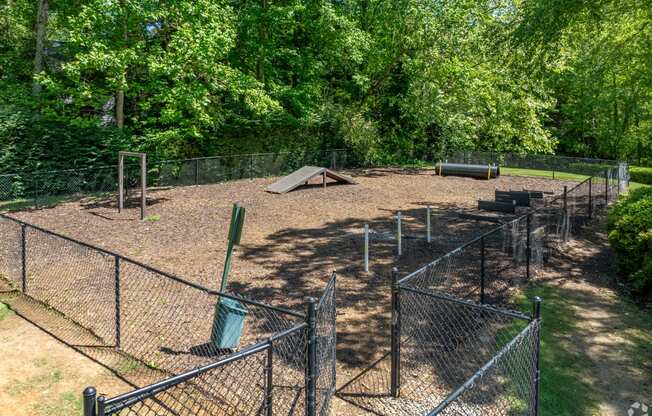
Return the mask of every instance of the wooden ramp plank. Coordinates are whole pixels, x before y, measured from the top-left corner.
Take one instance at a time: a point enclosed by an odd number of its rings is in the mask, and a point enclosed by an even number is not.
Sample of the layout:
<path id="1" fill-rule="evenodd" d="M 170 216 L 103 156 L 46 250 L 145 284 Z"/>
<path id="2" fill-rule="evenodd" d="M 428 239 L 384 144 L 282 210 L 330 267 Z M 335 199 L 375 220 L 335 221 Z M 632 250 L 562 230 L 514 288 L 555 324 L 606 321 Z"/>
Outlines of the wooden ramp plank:
<path id="1" fill-rule="evenodd" d="M 313 178 L 325 175 L 332 179 L 342 183 L 355 184 L 352 178 L 338 173 L 322 167 L 309 166 L 305 166 L 284 177 L 267 187 L 265 191 L 272 193 L 281 194 L 286 193 L 304 184 Z"/>

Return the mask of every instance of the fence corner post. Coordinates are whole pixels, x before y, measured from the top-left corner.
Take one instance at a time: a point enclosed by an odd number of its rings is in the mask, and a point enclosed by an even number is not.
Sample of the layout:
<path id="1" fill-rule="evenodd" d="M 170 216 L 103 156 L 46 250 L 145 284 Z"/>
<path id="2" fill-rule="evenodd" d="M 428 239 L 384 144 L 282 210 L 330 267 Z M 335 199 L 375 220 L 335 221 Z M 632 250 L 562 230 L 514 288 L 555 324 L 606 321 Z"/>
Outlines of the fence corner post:
<path id="1" fill-rule="evenodd" d="M 401 332 L 400 301 L 399 271 L 395 266 L 392 270 L 391 305 L 391 393 L 392 397 L 399 397 L 400 393 L 400 340 Z"/>
<path id="2" fill-rule="evenodd" d="M 85 388 L 83 392 L 83 416 L 96 416 L 96 399 L 97 393 L 95 387 L 90 387 Z"/>
<path id="3" fill-rule="evenodd" d="M 317 345 L 316 322 L 317 307 L 315 298 L 311 297 L 307 299 L 306 306 L 307 340 L 307 358 L 305 379 L 306 389 L 306 416 L 316 416 L 316 385 Z"/>
<path id="4" fill-rule="evenodd" d="M 540 390 L 540 360 L 541 338 L 541 305 L 542 299 L 538 296 L 533 297 L 533 306 L 532 317 L 537 323 L 536 339 L 535 356 L 534 392 L 534 415 L 538 416 L 539 412 Z"/>

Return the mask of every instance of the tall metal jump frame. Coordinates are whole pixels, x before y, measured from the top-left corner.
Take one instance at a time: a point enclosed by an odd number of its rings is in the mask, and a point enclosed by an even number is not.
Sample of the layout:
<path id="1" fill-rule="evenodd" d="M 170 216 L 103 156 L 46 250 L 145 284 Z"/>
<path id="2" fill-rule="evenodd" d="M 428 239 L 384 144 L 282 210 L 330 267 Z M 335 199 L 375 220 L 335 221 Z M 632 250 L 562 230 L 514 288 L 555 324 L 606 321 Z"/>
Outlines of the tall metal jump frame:
<path id="1" fill-rule="evenodd" d="M 144 153 L 121 151 L 118 154 L 118 212 L 122 212 L 124 208 L 124 161 L 125 157 L 136 157 L 140 159 L 141 181 L 141 212 L 140 219 L 144 220 L 145 216 L 146 204 L 147 173 L 147 155 Z"/>

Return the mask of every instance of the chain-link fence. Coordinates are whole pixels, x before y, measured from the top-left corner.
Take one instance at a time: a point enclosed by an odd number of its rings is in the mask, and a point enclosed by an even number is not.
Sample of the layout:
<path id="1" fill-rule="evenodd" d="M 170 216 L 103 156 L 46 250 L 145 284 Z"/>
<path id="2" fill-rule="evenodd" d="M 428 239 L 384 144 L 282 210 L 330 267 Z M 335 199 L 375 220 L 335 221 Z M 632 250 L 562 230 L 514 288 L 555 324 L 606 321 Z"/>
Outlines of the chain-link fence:
<path id="1" fill-rule="evenodd" d="M 147 187 L 202 185 L 218 183 L 233 180 L 285 175 L 305 165 L 324 166 L 336 170 L 366 166 L 348 150 L 337 149 L 314 152 L 306 151 L 249 154 L 207 157 L 181 160 L 150 161 L 148 165 Z M 118 188 L 117 180 L 118 174 L 116 165 L 102 167 L 73 169 L 57 171 L 0 175 L 0 201 L 18 201 L 38 207 L 54 204 L 64 198 L 93 194 L 114 193 Z M 431 162 L 442 160 L 460 163 L 495 164 L 508 167 L 542 170 L 553 172 L 564 172 L 600 176 L 606 169 L 619 166 L 621 171 L 618 177 L 623 190 L 628 182 L 627 164 L 611 160 L 566 157 L 553 155 L 525 155 L 472 151 L 462 151 L 436 155 L 431 158 Z M 128 194 L 139 186 L 140 167 L 134 163 L 125 165 L 125 188 Z"/>
<path id="2" fill-rule="evenodd" d="M 337 149 L 314 152 L 299 151 L 295 152 L 265 153 L 208 157 L 182 160 L 154 161 L 148 163 L 147 187 L 202 185 L 218 183 L 232 180 L 245 179 L 284 175 L 304 165 L 324 166 L 336 170 L 349 167 L 349 152 Z M 0 175 L 0 201 L 25 200 L 37 207 L 56 203 L 60 198 L 114 192 L 118 189 L 118 175 L 117 166 L 104 166 L 102 167 L 19 174 L 8 174 Z M 129 191 L 139 187 L 140 169 L 138 164 L 130 163 L 125 165 L 125 188 L 129 197 Z"/>
<path id="3" fill-rule="evenodd" d="M 0 273 L 6 289 L 11 289 L 20 294 L 7 300 L 12 308 L 58 338 L 110 368 L 131 384 L 143 388 L 111 399 L 100 397 L 93 414 L 157 414 L 161 408 L 178 415 L 217 414 L 306 414 L 312 416 L 327 413 L 334 388 L 335 349 L 335 276 L 331 279 L 319 304 L 312 302 L 306 314 L 268 305 L 252 300 L 203 287 L 122 256 L 11 218 L 0 214 Z"/>
<path id="4" fill-rule="evenodd" d="M 510 298 L 510 291 L 539 271 L 545 263 L 549 250 L 562 244 L 578 232 L 586 222 L 606 209 L 622 190 L 622 168 L 617 166 L 602 170 L 558 196 L 546 199 L 527 213 L 476 238 L 399 280 L 397 269 L 393 272 L 391 361 L 389 395 L 395 398 L 393 412 L 398 414 L 463 415 L 538 415 L 540 300 L 535 300 L 532 316 L 509 310 L 502 303 Z"/>

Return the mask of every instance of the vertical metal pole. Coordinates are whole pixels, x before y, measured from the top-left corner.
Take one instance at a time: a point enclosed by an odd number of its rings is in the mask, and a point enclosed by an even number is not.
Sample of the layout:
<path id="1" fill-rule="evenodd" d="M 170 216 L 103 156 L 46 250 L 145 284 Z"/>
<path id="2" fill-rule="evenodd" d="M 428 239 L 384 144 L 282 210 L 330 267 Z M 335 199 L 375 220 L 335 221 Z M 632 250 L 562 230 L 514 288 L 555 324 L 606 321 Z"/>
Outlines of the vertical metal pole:
<path id="1" fill-rule="evenodd" d="M 608 207 L 609 199 L 609 188 L 608 175 L 609 171 L 607 168 L 605 171 L 605 209 L 609 208 Z"/>
<path id="2" fill-rule="evenodd" d="M 480 303 L 483 304 L 485 303 L 485 276 L 486 278 L 485 265 L 486 258 L 485 251 L 485 239 L 483 236 L 480 240 L 480 255 L 481 259 L 480 266 Z"/>
<path id="3" fill-rule="evenodd" d="M 97 416 L 105 416 L 105 410 L 106 404 L 105 406 L 106 397 L 102 395 L 97 398 Z"/>
<path id="4" fill-rule="evenodd" d="M 369 226 L 368 224 L 364 224 L 364 270 L 367 274 L 369 271 Z"/>
<path id="5" fill-rule="evenodd" d="M 563 191 L 563 221 L 562 238 L 564 242 L 567 241 L 569 228 L 570 227 L 569 223 L 568 206 L 567 207 L 568 202 L 567 200 L 568 194 L 568 190 L 565 184 Z"/>
<path id="6" fill-rule="evenodd" d="M 118 171 L 118 209 L 120 213 L 124 207 L 124 156 L 119 152 Z"/>
<path id="7" fill-rule="evenodd" d="M 26 225 L 22 223 L 21 228 L 21 271 L 22 289 L 22 293 L 25 294 L 27 293 L 27 263 L 26 240 Z"/>
<path id="8" fill-rule="evenodd" d="M 336 170 L 336 153 L 337 152 L 333 151 L 331 153 L 331 168 L 332 170 Z"/>
<path id="9" fill-rule="evenodd" d="M 197 185 L 199 184 L 199 159 L 195 159 L 194 164 L 194 184 Z"/>
<path id="10" fill-rule="evenodd" d="M 146 206 L 146 198 L 147 176 L 147 156 L 143 155 L 141 159 L 141 220 L 144 220 L 145 216 Z"/>
<path id="11" fill-rule="evenodd" d="M 250 158 L 250 170 L 249 168 L 250 174 L 250 179 L 253 179 L 254 177 L 254 155 L 252 154 Z"/>
<path id="12" fill-rule="evenodd" d="M 273 343 L 272 339 L 269 339 L 268 344 L 266 370 L 265 399 L 266 416 L 273 416 Z"/>
<path id="13" fill-rule="evenodd" d="M 431 239 L 431 205 L 427 205 L 426 212 L 426 239 L 428 244 L 430 244 L 432 240 Z"/>
<path id="14" fill-rule="evenodd" d="M 401 213 L 400 210 L 397 214 L 397 251 L 399 256 L 403 255 L 402 254 L 402 230 L 401 217 Z"/>
<path id="15" fill-rule="evenodd" d="M 398 283 L 399 279 L 399 271 L 395 266 L 392 270 L 391 304 L 391 388 L 391 392 L 392 397 L 399 397 L 400 393 L 400 343 L 401 327 L 400 304 L 400 287 Z"/>
<path id="16" fill-rule="evenodd" d="M 305 380 L 306 388 L 306 416 L 316 416 L 316 384 L 317 348 L 316 325 L 316 300 L 312 297 L 307 299 L 306 310 L 307 336 L 307 360 Z"/>
<path id="17" fill-rule="evenodd" d="M 535 416 L 538 416 L 539 412 L 540 381 L 540 355 L 541 333 L 541 298 L 537 296 L 533 299 L 533 319 L 538 322 L 537 332 L 537 336 L 535 353 L 535 360 L 534 401 L 534 412 Z"/>
<path id="18" fill-rule="evenodd" d="M 593 177 L 590 177 L 588 181 L 588 220 L 592 219 L 592 183 Z"/>
<path id="19" fill-rule="evenodd" d="M 529 281 L 531 274 L 531 220 L 532 213 L 529 213 L 526 218 L 526 277 Z"/>
<path id="20" fill-rule="evenodd" d="M 38 209 L 39 207 L 38 198 L 39 194 L 38 189 L 39 184 L 38 177 L 37 175 L 34 175 L 34 197 L 35 209 Z"/>
<path id="21" fill-rule="evenodd" d="M 83 416 L 96 416 L 96 389 L 93 387 L 87 387 L 83 392 Z"/>
<path id="22" fill-rule="evenodd" d="M 115 256 L 114 268 L 115 286 L 115 326 L 116 348 L 120 348 L 121 344 L 121 307 L 120 284 L 121 264 L 120 257 Z"/>

